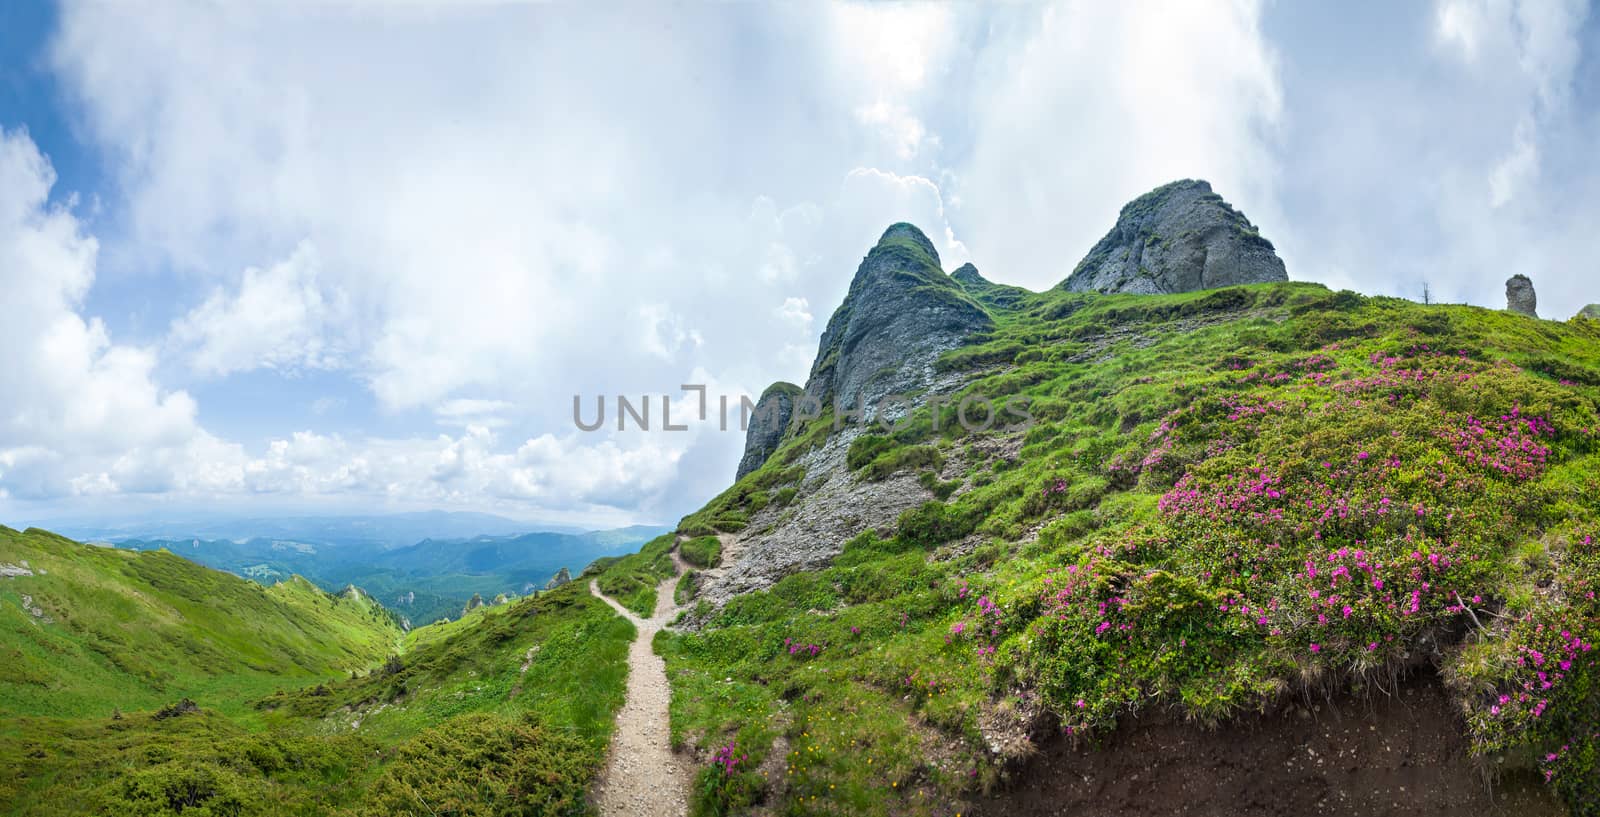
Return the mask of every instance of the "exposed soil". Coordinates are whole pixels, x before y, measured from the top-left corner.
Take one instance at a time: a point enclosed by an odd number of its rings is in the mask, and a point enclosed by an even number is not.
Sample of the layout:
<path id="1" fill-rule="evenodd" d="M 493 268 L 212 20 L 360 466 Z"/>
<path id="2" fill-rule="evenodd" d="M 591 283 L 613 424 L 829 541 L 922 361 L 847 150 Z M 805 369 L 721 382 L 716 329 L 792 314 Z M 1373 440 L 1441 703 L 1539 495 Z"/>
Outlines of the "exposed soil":
<path id="1" fill-rule="evenodd" d="M 673 595 L 676 576 L 658 585 L 656 606 L 652 618 L 642 619 L 600 591 L 597 584 L 591 580 L 590 592 L 634 623 L 638 631 L 628 655 L 629 672 L 624 706 L 619 713 L 605 769 L 593 793 L 601 817 L 678 817 L 687 813 L 687 768 L 671 749 L 668 714 L 670 691 L 664 660 L 653 652 L 653 637 L 676 613 Z"/>
<path id="2" fill-rule="evenodd" d="M 972 814 L 1013 816 L 1050 815 L 1097 817 L 1166 817 L 1170 815 L 1371 817 L 1378 815 L 1458 817 L 1558 817 L 1567 811 L 1530 771 L 1502 775 L 1491 792 L 1477 762 L 1469 756 L 1461 723 L 1435 676 L 1424 676 L 1403 683 L 1394 697 L 1292 706 L 1272 715 L 1241 719 L 1211 731 L 1169 715 L 1127 720 L 1097 748 L 1072 744 L 1055 740 L 1018 771 L 1012 788 L 975 804 Z"/>

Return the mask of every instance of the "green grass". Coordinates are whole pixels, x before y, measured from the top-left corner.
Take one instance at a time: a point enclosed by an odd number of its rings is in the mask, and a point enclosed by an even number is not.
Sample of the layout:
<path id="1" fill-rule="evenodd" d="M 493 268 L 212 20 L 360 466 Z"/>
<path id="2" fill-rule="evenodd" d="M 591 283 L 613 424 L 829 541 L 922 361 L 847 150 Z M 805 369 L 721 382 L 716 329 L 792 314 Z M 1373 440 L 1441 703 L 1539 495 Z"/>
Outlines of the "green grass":
<path id="1" fill-rule="evenodd" d="M 290 721 L 328 721 L 340 727 L 359 719 L 362 733 L 382 738 L 405 737 L 455 716 L 473 712 L 489 712 L 509 716 L 532 711 L 548 726 L 569 730 L 598 747 L 609 737 L 613 714 L 621 704 L 626 674 L 626 650 L 634 635 L 634 627 L 589 593 L 587 583 L 574 582 L 557 589 L 517 601 L 464 622 L 440 623 L 416 631 L 408 641 L 409 649 L 394 663 L 316 687 L 287 690 L 261 698 L 255 705 L 265 713 Z M 437 637 L 426 632 L 435 627 L 448 630 Z"/>
<path id="2" fill-rule="evenodd" d="M 298 578 L 269 588 L 200 566 L 165 551 L 135 552 L 82 545 L 39 530 L 20 532 L 0 526 L 0 563 L 29 563 L 35 575 L 0 580 L 0 714 L 57 716 L 108 715 L 114 710 L 150 709 L 185 696 L 238 713 L 249 695 L 286 682 L 309 683 L 370 666 L 395 650 L 402 634 L 393 616 L 363 594 L 331 595 Z M 43 616 L 34 616 L 21 605 L 25 595 Z"/>
<path id="3" fill-rule="evenodd" d="M 721 544 L 719 538 L 713 535 L 692 538 L 681 543 L 680 552 L 685 562 L 696 567 L 703 568 L 715 567 L 721 559 Z"/>
<path id="4" fill-rule="evenodd" d="M 1595 814 L 1600 667 L 1585 646 L 1600 643 L 1600 610 L 1593 598 L 1600 516 L 1600 324 L 1542 322 L 1477 308 L 1429 306 L 1285 283 L 1160 297 L 1045 293 L 1015 300 L 983 342 L 946 354 L 941 369 L 967 373 L 962 391 L 1026 409 L 1037 421 L 1028 431 L 965 431 L 948 405 L 937 416 L 922 407 L 895 434 L 858 436 L 848 458 L 861 480 L 955 460 L 965 472 L 952 486 L 925 470 L 922 484 L 945 497 L 904 513 L 892 538 L 862 535 L 829 567 L 729 601 L 699 632 L 660 637 L 674 685 L 673 735 L 708 752 L 732 740 L 748 759 L 728 773 L 703 770 L 697 811 L 714 814 L 746 797 L 737 781 L 778 745 L 792 753 L 781 782 L 763 781 L 783 813 L 924 814 L 999 780 L 1004 763 L 986 752 L 982 726 L 1043 709 L 1076 734 L 1096 735 L 1148 707 L 1174 706 L 1205 722 L 1252 710 L 1294 690 L 1370 689 L 1385 684 L 1420 651 L 1438 650 L 1479 752 L 1539 766 L 1581 814 Z M 768 462 L 679 526 L 749 512 L 748 498 L 798 481 L 782 469 L 829 433 L 817 423 L 794 432 Z M 1009 435 L 1012 456 L 972 444 Z M 958 554 L 944 545 L 976 533 L 981 544 Z M 1550 657 L 1545 690 L 1528 651 Z"/>
<path id="5" fill-rule="evenodd" d="M 585 571 L 580 581 L 587 588 L 587 578 L 596 580 L 600 590 L 643 618 L 653 615 L 659 583 L 677 572 L 669 554 L 675 544 L 675 537 L 669 534 L 657 538 L 648 543 L 637 553 L 614 559 L 599 559 Z"/>
<path id="6" fill-rule="evenodd" d="M 443 808 L 459 814 L 586 814 L 583 795 L 599 768 L 625 691 L 627 648 L 636 631 L 579 582 L 402 635 L 389 615 L 358 593 L 330 597 L 301 579 L 267 589 L 162 552 L 135 553 L 81 545 L 41 532 L 0 530 L 0 561 L 45 571 L 0 582 L 0 612 L 7 627 L 4 701 L 11 710 L 0 724 L 0 814 L 428 814 Z M 149 710 L 191 697 L 204 708 L 167 718 Z M 28 594 L 53 620 L 37 624 L 20 608 L 21 594 Z"/>

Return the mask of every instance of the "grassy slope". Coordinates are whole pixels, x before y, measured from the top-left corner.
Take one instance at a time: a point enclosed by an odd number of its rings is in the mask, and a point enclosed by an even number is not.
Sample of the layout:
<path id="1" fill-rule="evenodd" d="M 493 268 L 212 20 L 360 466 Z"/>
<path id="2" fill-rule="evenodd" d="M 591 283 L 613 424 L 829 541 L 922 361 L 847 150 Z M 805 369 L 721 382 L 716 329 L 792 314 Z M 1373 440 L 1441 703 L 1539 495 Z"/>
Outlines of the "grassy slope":
<path id="1" fill-rule="evenodd" d="M 287 680 L 301 684 L 369 666 L 396 649 L 401 632 L 390 614 L 363 595 L 333 596 L 300 579 L 267 588 L 196 564 L 166 552 L 137 553 L 82 545 L 39 530 L 19 532 L 0 526 L 0 563 L 29 563 L 36 575 L 0 579 L 0 630 L 5 633 L 0 658 L 0 712 L 12 715 L 109 715 L 113 709 L 150 709 L 188 695 L 205 705 L 239 709 L 252 690 L 264 691 Z M 44 617 L 36 617 L 21 607 L 25 594 Z"/>
<path id="2" fill-rule="evenodd" d="M 969 390 L 1002 401 L 1028 396 L 1037 423 L 1029 432 L 966 434 L 947 407 L 937 432 L 925 407 L 888 439 L 861 441 L 851 459 L 863 478 L 958 457 L 966 470 L 954 495 L 905 514 L 890 539 L 864 534 L 826 571 L 789 576 L 769 591 L 733 599 L 701 633 L 660 637 L 674 683 L 673 734 L 708 751 L 732 741 L 743 763 L 702 770 L 695 795 L 700 814 L 750 801 L 768 783 L 756 770 L 775 746 L 788 751 L 773 791 L 787 813 L 940 813 L 940 805 L 997 781 L 1006 770 L 984 743 L 1050 712 L 1065 731 L 1091 736 L 1144 707 L 1175 706 L 1208 721 L 1268 705 L 1288 689 L 1381 686 L 1410 666 L 1438 663 L 1455 689 L 1479 750 L 1538 764 L 1582 814 L 1595 813 L 1600 765 L 1599 609 L 1594 599 L 1600 529 L 1600 323 L 1560 324 L 1468 307 L 1426 306 L 1290 283 L 1163 297 L 1038 293 L 1000 312 L 991 338 L 945 356 L 944 369 L 969 372 Z M 683 524 L 686 531 L 744 518 L 796 478 L 788 464 L 826 432 L 813 426 Z"/>
<path id="3" fill-rule="evenodd" d="M 73 627 L 95 626 L 39 666 L 57 674 L 59 684 L 76 684 L 76 717 L 8 717 L 0 725 L 0 813 L 424 814 L 459 808 L 459 813 L 583 814 L 583 793 L 598 770 L 617 710 L 622 705 L 627 649 L 635 631 L 588 591 L 586 581 L 501 606 L 479 608 L 462 620 L 413 630 L 402 638 L 390 623 L 380 640 L 358 630 L 365 599 L 330 597 L 301 581 L 268 589 L 163 554 L 92 549 L 36 532 L 8 533 L 0 564 L 26 561 L 49 572 L 35 577 L 0 580 L 0 599 L 16 595 L 17 589 L 44 597 L 37 583 L 51 582 L 51 598 L 76 609 L 94 607 L 96 618 L 73 620 Z M 184 693 L 197 698 L 206 711 L 162 718 L 140 711 L 114 719 L 99 713 L 171 702 Z M 101 650 L 137 670 L 147 661 L 166 668 L 173 678 L 151 691 Z M 162 623 L 154 628 L 118 629 L 127 612 Z M 145 610 L 162 599 L 174 608 L 167 622 Z M 158 661 L 188 656 L 184 671 Z M 89 674 L 75 681 L 59 680 L 69 670 Z M 115 639 L 138 639 L 137 654 Z"/>
<path id="4" fill-rule="evenodd" d="M 655 610 L 657 585 L 676 572 L 670 556 L 676 538 L 671 534 L 658 537 L 647 544 L 637 553 L 614 559 L 608 558 L 598 560 L 587 569 L 575 584 L 586 586 L 591 579 L 596 581 L 601 591 L 614 598 L 641 617 L 649 618 Z"/>
<path id="5" fill-rule="evenodd" d="M 363 734 L 384 738 L 409 737 L 422 729 L 470 711 L 509 715 L 531 710 L 541 715 L 546 723 L 568 729 L 602 747 L 609 736 L 612 714 L 621 703 L 626 674 L 626 649 L 634 634 L 633 626 L 589 594 L 586 583 L 574 583 L 502 606 L 481 608 L 461 621 L 437 624 L 411 632 L 397 666 L 379 667 L 356 678 L 270 695 L 257 705 L 289 722 L 325 719 L 343 727 L 359 718 Z"/>

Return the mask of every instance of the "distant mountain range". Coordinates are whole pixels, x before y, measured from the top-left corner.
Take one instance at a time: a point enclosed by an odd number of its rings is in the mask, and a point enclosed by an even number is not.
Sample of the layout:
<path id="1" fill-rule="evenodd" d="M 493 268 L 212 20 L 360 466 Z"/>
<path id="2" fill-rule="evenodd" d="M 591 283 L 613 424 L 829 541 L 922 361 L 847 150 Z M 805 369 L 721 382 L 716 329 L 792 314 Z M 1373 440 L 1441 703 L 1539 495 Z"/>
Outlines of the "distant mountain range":
<path id="1" fill-rule="evenodd" d="M 281 539 L 328 546 L 366 546 L 384 549 L 404 547 L 425 539 L 463 539 L 478 536 L 511 536 L 534 531 L 579 534 L 587 528 L 548 523 L 520 521 L 482 512 L 426 511 L 395 514 L 255 517 L 205 516 L 186 519 L 153 519 L 104 521 L 56 520 L 34 523 L 81 541 L 119 542 L 130 539 L 160 540 L 219 539 L 242 541 L 253 539 Z"/>
<path id="2" fill-rule="evenodd" d="M 202 525 L 178 523 L 145 528 L 157 532 L 130 536 L 85 535 L 81 529 L 73 535 L 130 550 L 167 550 L 198 563 L 270 585 L 300 575 L 331 592 L 356 585 L 415 626 L 460 615 L 471 596 L 523 595 L 542 586 L 563 567 L 577 573 L 596 559 L 630 552 L 667 529 L 642 525 L 601 531 L 505 531 L 526 524 L 486 514 L 436 512 L 390 516 L 330 517 L 211 521 Z"/>

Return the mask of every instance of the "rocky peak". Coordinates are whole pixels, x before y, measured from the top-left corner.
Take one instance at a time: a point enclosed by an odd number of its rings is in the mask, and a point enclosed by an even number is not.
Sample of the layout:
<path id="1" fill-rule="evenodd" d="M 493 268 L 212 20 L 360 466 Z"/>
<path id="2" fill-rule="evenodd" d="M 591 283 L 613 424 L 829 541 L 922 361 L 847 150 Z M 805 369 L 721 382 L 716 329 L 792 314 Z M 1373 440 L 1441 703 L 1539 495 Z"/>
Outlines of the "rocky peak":
<path id="1" fill-rule="evenodd" d="M 1532 280 L 1525 275 L 1517 274 L 1508 279 L 1506 283 L 1507 310 L 1532 317 L 1537 317 L 1537 299 Z"/>
<path id="2" fill-rule="evenodd" d="M 1124 206 L 1115 225 L 1091 250 L 1060 287 L 1077 292 L 1163 294 L 1185 292 L 1244 284 L 1288 281 L 1285 267 L 1272 245 L 1245 216 L 1216 194 L 1205 180 L 1182 180 L 1159 187 Z"/>
<path id="3" fill-rule="evenodd" d="M 951 277 L 965 288 L 991 286 L 989 281 L 983 277 L 974 264 L 967 262 L 951 273 Z"/>
<path id="4" fill-rule="evenodd" d="M 795 401 L 803 392 L 800 387 L 790 383 L 780 381 L 769 386 L 758 399 L 753 414 L 749 416 L 744 451 L 736 472 L 736 480 L 759 468 L 776 449 L 781 442 L 793 417 Z"/>
<path id="5" fill-rule="evenodd" d="M 1029 291 L 1021 287 L 995 283 L 983 277 L 976 267 L 969 262 L 963 265 L 951 274 L 952 279 L 956 281 L 967 294 L 984 306 L 992 308 L 997 307 L 1009 308 L 1028 295 Z"/>
<path id="6" fill-rule="evenodd" d="M 879 239 L 878 246 L 901 241 L 908 242 L 919 248 L 931 258 L 935 267 L 940 266 L 940 258 L 934 245 L 919 228 L 909 223 L 903 222 L 898 222 L 889 226 Z"/>
<path id="7" fill-rule="evenodd" d="M 933 364 L 939 354 L 962 344 L 970 335 L 993 326 L 988 312 L 942 269 L 934 246 L 918 228 L 902 222 L 890 226 L 860 264 L 844 301 L 830 318 L 804 391 L 826 408 L 837 404 L 853 408 L 859 402 L 870 409 L 883 395 L 907 392 L 926 387 L 933 378 Z"/>
<path id="8" fill-rule="evenodd" d="M 572 576 L 569 569 L 564 566 L 545 584 L 543 589 L 547 591 L 556 589 L 572 581 Z"/>
<path id="9" fill-rule="evenodd" d="M 1600 304 L 1588 304 L 1577 314 L 1582 317 L 1595 320 L 1600 320 Z"/>

